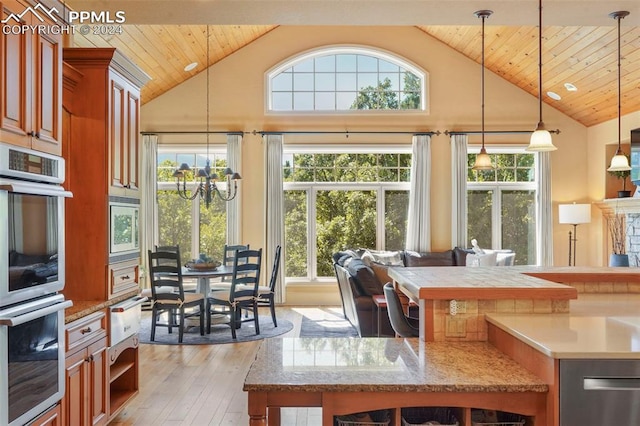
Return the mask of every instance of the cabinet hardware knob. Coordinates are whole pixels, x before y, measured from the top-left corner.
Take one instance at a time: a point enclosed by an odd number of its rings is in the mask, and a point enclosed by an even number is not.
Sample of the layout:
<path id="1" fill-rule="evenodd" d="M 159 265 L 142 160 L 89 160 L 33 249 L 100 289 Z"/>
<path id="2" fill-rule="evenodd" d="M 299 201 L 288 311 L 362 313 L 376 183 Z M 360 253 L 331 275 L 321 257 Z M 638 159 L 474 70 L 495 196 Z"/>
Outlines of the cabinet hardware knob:
<path id="1" fill-rule="evenodd" d="M 33 131 L 31 131 L 27 133 L 27 135 L 33 137 L 35 136 L 35 132 Z"/>
<path id="2" fill-rule="evenodd" d="M 87 327 L 87 328 L 81 330 L 81 332 L 82 334 L 91 333 L 92 331 L 91 327 Z"/>
<path id="3" fill-rule="evenodd" d="M 34 135 L 38 140 L 40 138 L 40 134 L 37 132 L 36 131 Z"/>

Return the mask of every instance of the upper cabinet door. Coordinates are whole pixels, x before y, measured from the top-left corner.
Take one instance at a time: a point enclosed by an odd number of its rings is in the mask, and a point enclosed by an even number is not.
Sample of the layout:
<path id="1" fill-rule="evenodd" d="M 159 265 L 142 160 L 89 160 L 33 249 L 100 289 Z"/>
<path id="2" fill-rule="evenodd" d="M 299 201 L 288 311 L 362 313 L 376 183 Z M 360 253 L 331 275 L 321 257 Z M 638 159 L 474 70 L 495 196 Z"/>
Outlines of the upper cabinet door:
<path id="1" fill-rule="evenodd" d="M 32 65 L 32 33 L 5 34 L 3 31 L 0 35 L 0 82 L 2 86 L 0 92 L 0 142 L 23 146 L 30 147 L 31 117 L 32 111 L 31 107 L 32 89 L 31 79 Z M 0 0 L 0 5 L 2 9 L 2 21 L 12 14 L 16 16 L 24 10 L 24 5 L 14 0 Z M 28 23 L 24 18 L 30 18 L 25 15 L 20 23 L 15 25 L 27 25 Z"/>
<path id="2" fill-rule="evenodd" d="M 0 33 L 0 83 L 2 87 L 0 94 L 0 142 L 22 146 L 57 155 L 61 155 L 62 83 L 62 36 L 53 34 L 41 35 L 28 29 L 20 32 L 10 31 Z M 16 21 L 15 25 L 56 25 L 53 21 L 47 20 L 43 23 L 38 20 L 29 12 L 25 13 L 26 5 L 16 0 L 0 0 L 3 21 L 13 13 L 13 17 L 22 15 L 20 24 Z"/>

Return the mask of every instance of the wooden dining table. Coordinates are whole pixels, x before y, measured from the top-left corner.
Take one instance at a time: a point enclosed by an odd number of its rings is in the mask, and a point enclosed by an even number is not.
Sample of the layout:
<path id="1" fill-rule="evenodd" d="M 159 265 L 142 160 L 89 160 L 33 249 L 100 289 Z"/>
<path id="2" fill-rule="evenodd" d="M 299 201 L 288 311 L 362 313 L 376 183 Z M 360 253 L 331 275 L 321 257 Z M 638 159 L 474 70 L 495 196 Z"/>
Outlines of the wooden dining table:
<path id="1" fill-rule="evenodd" d="M 197 278 L 197 291 L 207 297 L 212 288 L 210 280 L 213 278 L 219 278 L 231 276 L 233 275 L 233 266 L 221 265 L 214 269 L 204 270 L 193 269 L 185 267 L 182 268 L 182 274 L 183 278 Z"/>

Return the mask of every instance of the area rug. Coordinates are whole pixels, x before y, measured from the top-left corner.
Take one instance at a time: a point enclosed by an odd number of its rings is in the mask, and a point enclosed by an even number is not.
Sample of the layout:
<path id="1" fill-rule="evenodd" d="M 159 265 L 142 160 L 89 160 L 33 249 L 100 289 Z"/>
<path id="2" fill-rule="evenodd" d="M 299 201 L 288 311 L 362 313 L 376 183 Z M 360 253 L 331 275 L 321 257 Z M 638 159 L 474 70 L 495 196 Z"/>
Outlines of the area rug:
<path id="1" fill-rule="evenodd" d="M 256 336 L 254 324 L 251 322 L 243 323 L 240 328 L 236 330 L 237 337 L 234 341 L 231 334 L 231 330 L 229 326 L 225 324 L 212 325 L 210 334 L 200 335 L 198 321 L 195 321 L 195 326 L 190 319 L 184 334 L 182 345 L 189 345 L 218 344 L 237 343 L 251 341 L 274 337 L 287 333 L 293 329 L 293 325 L 289 320 L 277 318 L 278 327 L 274 327 L 270 316 L 259 316 L 260 334 Z M 139 337 L 141 343 L 172 345 L 178 345 L 178 330 L 174 329 L 170 335 L 166 327 L 157 327 L 154 342 L 150 341 L 151 323 L 150 316 L 142 319 Z"/>
<path id="2" fill-rule="evenodd" d="M 303 314 L 300 333 L 300 337 L 358 337 L 357 331 L 345 317 L 341 309 L 328 310 L 324 310 L 319 314 L 316 312 L 310 315 Z"/>

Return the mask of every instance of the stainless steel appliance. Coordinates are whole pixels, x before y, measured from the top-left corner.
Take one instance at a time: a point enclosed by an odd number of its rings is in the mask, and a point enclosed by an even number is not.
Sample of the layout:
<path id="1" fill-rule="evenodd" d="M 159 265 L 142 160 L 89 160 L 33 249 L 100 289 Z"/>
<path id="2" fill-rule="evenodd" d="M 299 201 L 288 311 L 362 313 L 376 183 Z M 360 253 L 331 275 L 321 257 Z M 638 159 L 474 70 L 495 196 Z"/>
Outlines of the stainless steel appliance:
<path id="1" fill-rule="evenodd" d="M 608 425 L 625 426 L 636 426 L 640 424 L 640 360 L 620 359 L 575 359 L 571 360 L 560 360 L 560 426 L 604 426 Z"/>
<path id="2" fill-rule="evenodd" d="M 110 347 L 112 347 L 133 335 L 138 333 L 140 329 L 141 317 L 141 307 L 143 303 L 147 301 L 147 297 L 137 296 L 132 298 L 111 306 L 110 311 Z"/>
<path id="3" fill-rule="evenodd" d="M 0 307 L 14 304 L 60 291 L 64 286 L 64 199 L 71 196 L 70 192 L 65 191 L 60 184 L 64 178 L 64 159 L 22 148 L 0 144 Z"/>
<path id="4" fill-rule="evenodd" d="M 3 308 L 0 312 L 0 425 L 16 426 L 25 424 L 61 400 L 64 394 L 65 384 L 65 362 L 64 309 L 71 306 L 72 302 L 64 300 L 63 295 L 54 295 Z"/>

